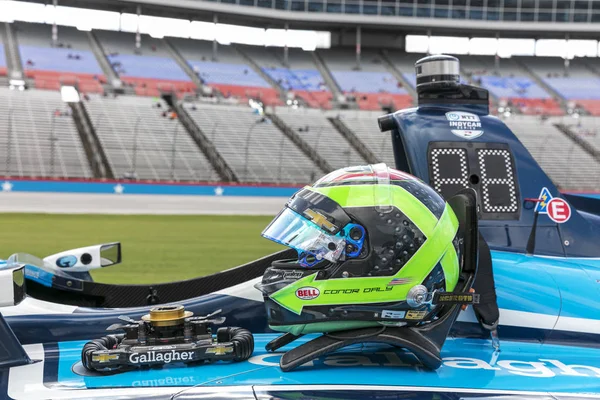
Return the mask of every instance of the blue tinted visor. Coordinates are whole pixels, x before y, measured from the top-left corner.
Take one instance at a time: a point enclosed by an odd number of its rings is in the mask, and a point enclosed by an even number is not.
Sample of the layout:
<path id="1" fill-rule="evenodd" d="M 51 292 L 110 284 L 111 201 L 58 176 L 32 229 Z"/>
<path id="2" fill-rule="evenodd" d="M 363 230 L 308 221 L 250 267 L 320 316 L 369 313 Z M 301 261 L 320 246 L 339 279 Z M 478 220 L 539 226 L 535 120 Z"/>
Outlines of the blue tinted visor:
<path id="1" fill-rule="evenodd" d="M 317 261 L 326 260 L 333 262 L 344 260 L 344 250 L 346 242 L 345 238 L 339 235 L 333 235 L 324 231 L 311 221 L 287 207 L 285 207 L 265 229 L 262 233 L 263 237 L 297 250 L 301 254 L 310 254 L 314 256 Z"/>

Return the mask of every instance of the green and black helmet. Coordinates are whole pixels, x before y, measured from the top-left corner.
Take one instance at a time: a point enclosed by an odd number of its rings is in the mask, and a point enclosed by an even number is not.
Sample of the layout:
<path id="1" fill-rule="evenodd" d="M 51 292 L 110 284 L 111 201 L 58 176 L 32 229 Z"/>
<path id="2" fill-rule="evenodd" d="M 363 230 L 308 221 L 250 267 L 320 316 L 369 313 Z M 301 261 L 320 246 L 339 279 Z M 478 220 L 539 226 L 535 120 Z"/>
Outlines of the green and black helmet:
<path id="1" fill-rule="evenodd" d="M 439 307 L 422 300 L 434 292 L 453 291 L 459 278 L 458 221 L 452 209 L 434 190 L 414 176 L 389 168 L 384 164 L 343 168 L 333 172 L 296 193 L 262 233 L 264 237 L 298 250 L 298 259 L 278 261 L 268 268 L 257 288 L 263 292 L 267 309 L 269 324 L 273 330 L 298 334 L 354 329 L 382 324 L 396 326 L 419 324 L 434 319 Z"/>

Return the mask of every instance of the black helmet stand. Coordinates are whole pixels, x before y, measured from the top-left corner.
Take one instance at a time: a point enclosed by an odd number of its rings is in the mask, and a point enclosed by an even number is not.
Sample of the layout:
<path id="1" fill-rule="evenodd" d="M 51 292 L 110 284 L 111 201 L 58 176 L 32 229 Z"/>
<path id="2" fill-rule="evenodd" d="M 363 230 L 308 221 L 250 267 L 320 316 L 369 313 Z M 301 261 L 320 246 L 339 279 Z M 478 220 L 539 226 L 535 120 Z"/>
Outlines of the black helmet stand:
<path id="1" fill-rule="evenodd" d="M 326 333 L 295 348 L 285 353 L 280 360 L 280 366 L 283 372 L 290 371 L 305 363 L 321 356 L 351 345 L 359 343 L 383 343 L 403 348 L 412 352 L 425 367 L 431 369 L 436 369 L 440 366 L 442 361 L 440 353 L 447 336 L 458 316 L 461 309 L 460 304 L 470 303 L 474 301 L 451 301 L 444 301 L 439 318 L 430 323 L 417 326 L 409 326 L 397 327 L 387 326 L 364 328 Z M 465 295 L 472 299 L 477 298 L 470 292 L 477 271 L 478 249 L 478 233 L 476 208 L 476 195 L 472 189 L 467 189 L 460 192 L 448 200 L 459 221 L 459 231 L 464 239 L 461 245 L 461 275 L 457 289 L 452 295 Z M 299 336 L 287 333 L 266 344 L 267 351 L 274 351 L 296 340 Z"/>

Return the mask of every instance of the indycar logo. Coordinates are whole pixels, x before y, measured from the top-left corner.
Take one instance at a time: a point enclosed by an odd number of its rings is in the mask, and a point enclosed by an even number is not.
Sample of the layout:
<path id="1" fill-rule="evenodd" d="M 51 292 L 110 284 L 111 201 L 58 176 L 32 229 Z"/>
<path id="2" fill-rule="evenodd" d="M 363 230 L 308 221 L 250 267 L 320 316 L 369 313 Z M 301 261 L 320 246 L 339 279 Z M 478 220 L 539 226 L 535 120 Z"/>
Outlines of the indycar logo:
<path id="1" fill-rule="evenodd" d="M 547 214 L 550 219 L 556 223 L 563 223 L 569 221 L 571 214 L 571 210 L 569 204 L 564 199 L 552 196 L 548 188 L 543 187 L 541 191 L 534 211 L 540 214 Z"/>
<path id="2" fill-rule="evenodd" d="M 191 361 L 193 358 L 194 352 L 191 351 L 177 352 L 175 350 L 171 350 L 171 352 L 163 352 L 149 351 L 146 353 L 139 353 L 135 352 L 129 355 L 129 362 L 132 364 L 140 364 L 160 362 L 161 363 L 168 363 L 176 361 Z"/>
<path id="3" fill-rule="evenodd" d="M 452 111 L 445 114 L 446 118 L 449 122 L 449 125 L 453 134 L 459 137 L 470 140 L 479 137 L 485 132 L 480 129 L 482 126 L 480 119 L 476 114 L 458 111 Z"/>

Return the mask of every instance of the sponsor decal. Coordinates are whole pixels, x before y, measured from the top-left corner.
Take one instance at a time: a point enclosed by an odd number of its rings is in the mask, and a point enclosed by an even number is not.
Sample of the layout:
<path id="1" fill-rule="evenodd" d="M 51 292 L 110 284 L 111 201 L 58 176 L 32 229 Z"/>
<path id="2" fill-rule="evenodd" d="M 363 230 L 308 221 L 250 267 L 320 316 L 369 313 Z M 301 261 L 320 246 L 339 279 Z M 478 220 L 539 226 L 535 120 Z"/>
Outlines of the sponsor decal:
<path id="1" fill-rule="evenodd" d="M 67 268 L 72 267 L 78 262 L 77 257 L 76 257 L 72 255 L 67 255 L 69 256 L 63 256 L 57 259 L 56 261 L 56 265 L 61 268 Z"/>
<path id="2" fill-rule="evenodd" d="M 175 349 L 176 347 L 172 345 L 165 345 L 161 346 L 153 346 L 148 348 L 148 350 L 168 350 Z"/>
<path id="3" fill-rule="evenodd" d="M 542 214 L 547 214 L 547 205 L 549 201 L 553 198 L 549 190 L 545 187 L 543 187 L 538 198 L 540 201 L 537 203 L 534 211 L 539 213 Z"/>
<path id="4" fill-rule="evenodd" d="M 232 346 L 213 346 L 215 347 L 208 348 L 206 351 L 207 354 L 222 355 L 228 354 L 233 352 L 233 350 L 234 350 Z"/>
<path id="5" fill-rule="evenodd" d="M 120 357 L 116 354 L 111 354 L 105 353 L 107 354 L 101 354 L 93 355 L 92 357 L 92 361 L 101 363 L 105 363 L 110 361 L 112 360 L 116 360 Z"/>
<path id="6" fill-rule="evenodd" d="M 318 212 L 311 209 L 306 209 L 304 212 L 305 215 L 310 218 L 311 222 L 312 222 L 321 228 L 329 232 L 335 232 L 337 228 L 333 223 L 329 221 L 326 217 Z"/>
<path id="7" fill-rule="evenodd" d="M 568 221 L 572 213 L 569 204 L 562 198 L 553 197 L 550 192 L 546 187 L 543 187 L 538 198 L 540 201 L 537 203 L 534 211 L 540 214 L 547 214 L 550 219 L 556 223 L 560 224 Z"/>
<path id="8" fill-rule="evenodd" d="M 404 311 L 384 310 L 383 309 L 381 316 L 382 318 L 401 319 L 405 318 L 406 312 Z"/>
<path id="9" fill-rule="evenodd" d="M 302 300 L 311 300 L 316 298 L 319 297 L 320 293 L 319 289 L 312 287 L 303 287 L 296 290 L 296 297 L 297 297 Z"/>
<path id="10" fill-rule="evenodd" d="M 561 198 L 554 198 L 549 201 L 547 208 L 547 213 L 549 218 L 555 222 L 560 224 L 566 222 L 570 219 L 571 213 L 570 207 L 566 201 Z"/>
<path id="11" fill-rule="evenodd" d="M 132 384 L 133 387 L 149 387 L 172 386 L 188 386 L 196 384 L 195 378 L 194 376 L 174 377 L 169 376 L 164 378 L 158 379 L 153 379 L 133 381 Z"/>
<path id="12" fill-rule="evenodd" d="M 459 137 L 470 140 L 479 137 L 485 132 L 480 129 L 482 126 L 479 116 L 475 114 L 461 111 L 452 111 L 445 114 L 445 115 L 453 134 Z"/>
<path id="13" fill-rule="evenodd" d="M 475 303 L 479 301 L 479 295 L 468 294 L 444 293 L 442 293 L 437 296 L 436 303 L 449 303 L 453 304 L 468 303 Z"/>
<path id="14" fill-rule="evenodd" d="M 350 294 L 354 294 L 359 293 L 360 290 L 358 289 L 327 289 L 329 290 L 324 290 L 324 294 L 327 295 Z"/>
<path id="15" fill-rule="evenodd" d="M 467 374 L 474 370 L 501 371 L 514 375 L 533 378 L 575 377 L 579 377 L 600 380 L 600 368 L 597 366 L 583 365 L 579 363 L 575 365 L 568 365 L 556 359 L 538 359 L 520 360 L 500 359 L 494 362 L 468 357 L 444 357 L 441 369 L 463 369 Z M 386 351 L 370 354 L 365 352 L 358 355 L 347 353 L 342 354 L 336 353 L 330 354 L 323 358 L 312 361 L 313 365 L 318 364 L 340 367 L 373 366 L 391 367 L 393 368 L 414 366 L 414 362 L 401 357 L 396 352 Z M 251 357 L 248 361 L 255 365 L 279 367 L 279 359 L 282 355 L 274 352 Z"/>
<path id="16" fill-rule="evenodd" d="M 388 284 L 388 286 L 401 285 L 408 284 L 412 282 L 413 281 L 412 278 L 394 278 L 396 279 L 392 279 Z"/>
<path id="17" fill-rule="evenodd" d="M 420 320 L 424 318 L 427 314 L 427 311 L 417 311 L 411 310 L 406 313 L 405 319 L 416 320 Z"/>
<path id="18" fill-rule="evenodd" d="M 193 359 L 194 351 L 188 351 L 178 352 L 172 349 L 171 352 L 163 352 L 149 351 L 145 353 L 140 353 L 134 352 L 129 355 L 129 362 L 133 364 L 140 364 L 157 362 L 168 363 L 178 361 L 190 361 Z"/>
<path id="19" fill-rule="evenodd" d="M 285 271 L 283 277 L 285 279 L 299 279 L 303 276 L 302 272 L 298 271 Z"/>
<path id="20" fill-rule="evenodd" d="M 383 288 L 381 287 L 368 288 L 364 288 L 362 292 L 364 293 L 379 292 L 388 292 L 393 290 L 395 288 L 391 286 L 387 286 Z"/>
<path id="21" fill-rule="evenodd" d="M 385 292 L 393 291 L 394 287 L 388 286 L 385 287 L 377 287 L 360 289 L 356 288 L 350 289 L 328 289 L 323 291 L 323 295 L 346 295 L 362 293 Z"/>

